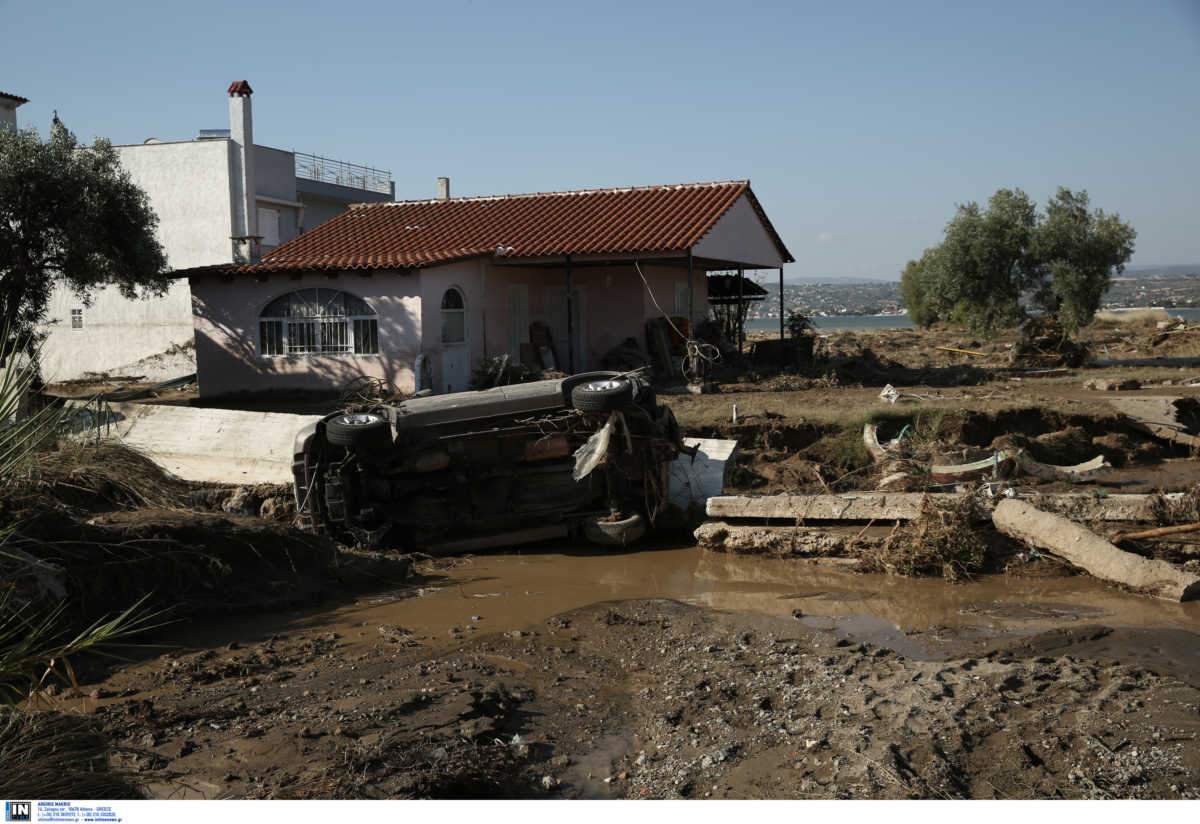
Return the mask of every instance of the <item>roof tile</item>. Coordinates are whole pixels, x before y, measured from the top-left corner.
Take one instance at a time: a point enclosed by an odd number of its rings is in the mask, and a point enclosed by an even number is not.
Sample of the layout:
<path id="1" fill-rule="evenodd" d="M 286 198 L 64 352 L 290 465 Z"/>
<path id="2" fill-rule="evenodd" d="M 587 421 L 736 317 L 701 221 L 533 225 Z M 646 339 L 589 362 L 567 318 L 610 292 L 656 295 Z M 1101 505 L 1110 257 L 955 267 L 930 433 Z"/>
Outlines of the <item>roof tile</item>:
<path id="1" fill-rule="evenodd" d="M 202 268 L 227 273 L 259 273 L 294 270 L 350 270 L 419 267 L 486 255 L 520 258 L 613 253 L 657 253 L 687 250 L 703 238 L 739 197 L 746 193 L 786 262 L 792 259 L 749 188 L 749 181 L 723 182 L 361 204 L 270 251 L 259 264 Z"/>

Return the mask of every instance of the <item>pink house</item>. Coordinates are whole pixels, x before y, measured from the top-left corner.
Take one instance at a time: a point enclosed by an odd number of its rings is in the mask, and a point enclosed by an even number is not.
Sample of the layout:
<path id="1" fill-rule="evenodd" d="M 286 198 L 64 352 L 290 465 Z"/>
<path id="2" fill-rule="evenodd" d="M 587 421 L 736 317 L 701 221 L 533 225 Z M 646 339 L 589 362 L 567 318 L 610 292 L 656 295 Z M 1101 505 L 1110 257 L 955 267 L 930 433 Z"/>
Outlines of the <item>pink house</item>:
<path id="1" fill-rule="evenodd" d="M 728 182 L 362 204 L 277 247 L 256 264 L 211 266 L 183 271 L 191 286 L 200 393 L 204 396 L 273 389 L 333 390 L 360 375 L 386 378 L 408 392 L 425 383 L 439 393 L 467 388 L 472 365 L 485 357 L 520 356 L 522 343 L 530 343 L 530 323 L 545 324 L 562 371 L 578 372 L 596 368 L 604 353 L 631 336 L 645 348 L 644 322 L 665 313 L 699 321 L 707 315 L 706 273 L 711 270 L 776 269 L 793 260 L 746 181 Z"/>

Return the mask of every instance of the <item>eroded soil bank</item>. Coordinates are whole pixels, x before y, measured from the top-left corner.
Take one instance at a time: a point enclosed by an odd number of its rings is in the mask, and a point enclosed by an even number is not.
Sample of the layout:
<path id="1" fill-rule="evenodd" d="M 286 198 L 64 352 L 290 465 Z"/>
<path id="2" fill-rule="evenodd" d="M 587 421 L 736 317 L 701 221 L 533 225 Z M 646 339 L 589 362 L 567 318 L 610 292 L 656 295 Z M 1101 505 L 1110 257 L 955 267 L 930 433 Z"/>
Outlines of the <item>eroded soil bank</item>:
<path id="1" fill-rule="evenodd" d="M 181 630 L 182 648 L 115 672 L 80 709 L 93 714 L 127 750 L 127 762 L 159 797 L 280 797 L 955 798 L 1106 797 L 1193 798 L 1200 795 L 1200 646 L 1198 605 L 1147 601 L 1080 578 L 989 578 L 961 585 L 847 573 L 824 565 L 665 547 L 620 555 L 556 551 L 477 557 L 438 568 L 426 566 L 411 586 L 364 598 L 334 611 L 278 613 Z"/>

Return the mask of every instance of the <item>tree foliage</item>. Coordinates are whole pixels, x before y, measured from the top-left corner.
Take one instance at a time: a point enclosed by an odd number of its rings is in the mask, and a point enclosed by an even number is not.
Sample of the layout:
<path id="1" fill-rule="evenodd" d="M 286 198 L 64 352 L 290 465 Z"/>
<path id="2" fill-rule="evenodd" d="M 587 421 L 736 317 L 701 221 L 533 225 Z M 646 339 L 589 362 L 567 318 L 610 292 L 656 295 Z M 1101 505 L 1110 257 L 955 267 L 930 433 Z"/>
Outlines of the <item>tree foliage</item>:
<path id="1" fill-rule="evenodd" d="M 12 338 L 36 344 L 35 324 L 44 319 L 54 283 L 66 283 L 87 305 L 97 287 L 115 285 L 125 297 L 164 293 L 171 282 L 166 272 L 166 258 L 154 232 L 158 222 L 145 193 L 130 180 L 110 142 L 102 139 L 87 147 L 79 146 L 75 137 L 56 118 L 49 139 L 43 142 L 35 130 L 0 129 L 0 322 Z"/>
<path id="2" fill-rule="evenodd" d="M 958 206 L 955 217 L 947 224 L 942 244 L 927 250 L 919 261 L 910 261 L 902 274 L 901 293 L 913 322 L 924 327 L 943 320 L 982 333 L 1017 324 L 1025 316 L 1027 306 L 1055 317 L 1070 332 L 1090 323 L 1110 282 L 1112 271 L 1121 272 L 1133 253 L 1134 229 L 1116 215 L 1088 211 L 1089 201 L 1086 191 L 1077 194 L 1061 187 L 1042 214 L 1023 191 L 1000 189 L 990 198 L 986 210 L 974 202 Z"/>

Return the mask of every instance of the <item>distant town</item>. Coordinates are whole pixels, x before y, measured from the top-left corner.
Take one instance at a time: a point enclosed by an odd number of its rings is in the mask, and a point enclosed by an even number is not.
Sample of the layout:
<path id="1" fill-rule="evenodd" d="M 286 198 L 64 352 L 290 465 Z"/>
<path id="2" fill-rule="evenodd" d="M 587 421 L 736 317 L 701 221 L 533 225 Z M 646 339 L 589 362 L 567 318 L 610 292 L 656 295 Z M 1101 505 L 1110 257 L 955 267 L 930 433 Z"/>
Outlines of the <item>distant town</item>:
<path id="1" fill-rule="evenodd" d="M 812 317 L 904 314 L 906 310 L 901 299 L 898 281 L 882 282 L 784 282 L 784 289 L 787 311 L 795 310 Z M 1103 308 L 1136 307 L 1200 308 L 1200 265 L 1196 265 L 1191 272 L 1172 271 L 1166 274 L 1152 271 L 1116 277 L 1103 302 Z M 764 299 L 749 308 L 748 319 L 779 317 L 778 283 L 761 274 L 757 279 L 768 293 Z M 1178 270 L 1185 267 L 1171 266 L 1170 270 Z"/>

